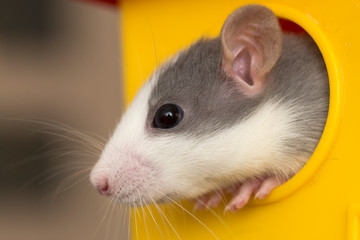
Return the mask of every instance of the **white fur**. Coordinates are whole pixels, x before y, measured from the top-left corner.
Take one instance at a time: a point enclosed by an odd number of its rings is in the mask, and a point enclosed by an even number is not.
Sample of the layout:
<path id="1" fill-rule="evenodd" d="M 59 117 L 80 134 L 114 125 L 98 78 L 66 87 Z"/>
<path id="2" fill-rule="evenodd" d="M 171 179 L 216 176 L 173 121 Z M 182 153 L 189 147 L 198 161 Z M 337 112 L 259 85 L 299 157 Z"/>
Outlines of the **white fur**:
<path id="1" fill-rule="evenodd" d="M 194 138 L 184 135 L 170 135 L 148 138 L 145 142 L 143 150 L 149 158 L 164 169 L 164 179 L 159 179 L 159 191 L 165 193 L 175 193 L 181 196 L 194 197 L 211 190 L 217 186 L 221 187 L 235 180 L 242 181 L 250 177 L 259 176 L 259 174 L 272 172 L 276 174 L 290 175 L 298 171 L 309 156 L 299 156 L 298 159 L 293 159 L 283 154 L 284 140 L 289 137 L 297 137 L 293 130 L 297 112 L 293 111 L 291 107 L 287 107 L 274 102 L 269 102 L 260 108 L 250 117 L 241 124 L 228 129 L 216 135 L 211 136 L 205 135 L 201 138 Z M 210 178 L 215 180 L 209 182 Z"/>
<path id="2" fill-rule="evenodd" d="M 97 180 L 103 176 L 105 176 L 110 180 L 114 179 L 113 172 L 110 170 L 122 166 L 119 157 L 124 150 L 124 148 L 130 148 L 142 142 L 142 140 L 144 133 L 145 122 L 148 110 L 148 100 L 152 89 L 153 83 L 157 81 L 157 74 L 154 74 L 152 78 L 144 84 L 126 112 L 115 130 L 113 135 L 107 144 L 99 160 L 93 169 L 90 175 L 90 180 L 95 187 Z"/>
<path id="3" fill-rule="evenodd" d="M 151 93 L 158 80 L 159 73 L 164 69 L 160 68 L 142 88 L 124 115 L 95 167 L 91 175 L 92 182 L 96 185 L 96 178 L 100 176 L 106 176 L 114 189 L 124 185 L 118 194 L 136 192 L 126 199 L 118 198 L 121 202 L 131 204 L 138 204 L 140 199 L 145 202 L 162 200 L 164 195 L 178 198 L 195 197 L 219 187 L 223 187 L 235 181 L 243 181 L 253 177 L 271 173 L 286 178 L 297 172 L 310 156 L 299 156 L 295 159 L 286 154 L 286 139 L 302 137 L 297 132 L 296 120 L 301 113 L 298 108 L 294 109 L 291 103 L 285 104 L 280 104 L 276 101 L 269 101 L 259 108 L 251 115 L 239 124 L 215 134 L 205 134 L 201 137 L 183 134 L 172 134 L 160 133 L 156 136 L 147 134 L 146 127 L 146 121 L 148 114 L 148 104 Z M 168 63 L 165 67 L 175 63 L 176 58 Z"/>
<path id="4" fill-rule="evenodd" d="M 300 113 L 292 109 L 291 105 L 287 106 L 274 102 L 269 102 L 262 106 L 239 125 L 234 126 L 215 135 L 206 135 L 195 138 L 189 135 L 161 134 L 157 136 L 146 136 L 145 125 L 148 112 L 148 101 L 150 94 L 158 75 L 154 74 L 153 78 L 145 84 L 123 117 L 107 146 L 92 175 L 99 171 L 103 174 L 110 175 L 118 168 L 129 168 L 123 164 L 133 164 L 127 159 L 123 159 L 130 155 L 121 153 L 124 149 L 141 155 L 142 161 L 149 161 L 145 165 L 155 166 L 157 174 L 150 176 L 143 176 L 145 184 L 138 191 L 143 201 L 149 201 L 148 194 L 154 200 L 161 200 L 164 194 L 180 198 L 187 197 L 195 197 L 213 189 L 217 187 L 221 187 L 234 181 L 242 181 L 260 174 L 272 172 L 279 175 L 289 176 L 298 171 L 309 156 L 300 156 L 295 160 L 283 154 L 284 140 L 289 137 L 296 137 L 294 121 Z M 136 202 L 138 197 L 134 196 L 130 201 Z M 130 179 L 134 176 L 130 174 L 125 178 Z"/>

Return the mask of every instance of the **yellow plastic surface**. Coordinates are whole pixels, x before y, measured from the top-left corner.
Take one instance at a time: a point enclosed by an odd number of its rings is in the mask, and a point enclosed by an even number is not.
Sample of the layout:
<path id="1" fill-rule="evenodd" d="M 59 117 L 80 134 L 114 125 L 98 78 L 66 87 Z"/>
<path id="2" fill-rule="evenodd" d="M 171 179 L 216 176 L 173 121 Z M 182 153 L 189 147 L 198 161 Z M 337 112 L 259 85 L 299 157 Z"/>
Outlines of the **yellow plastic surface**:
<path id="1" fill-rule="evenodd" d="M 200 239 L 228 239 L 255 240 L 270 239 L 283 240 L 324 239 L 328 240 L 339 239 L 360 240 L 360 161 L 356 152 L 360 149 L 360 115 L 359 110 L 360 92 L 360 0 L 324 1 L 305 0 L 289 1 L 285 0 L 259 1 L 224 0 L 220 1 L 208 0 L 189 1 L 139 0 L 122 0 L 120 4 L 121 20 L 121 31 L 126 94 L 126 102 L 129 103 L 141 85 L 151 73 L 155 67 L 180 49 L 190 45 L 193 41 L 202 36 L 215 36 L 219 34 L 222 25 L 227 16 L 236 8 L 251 3 L 261 4 L 269 7 L 280 17 L 291 20 L 303 27 L 317 43 L 324 57 L 328 70 L 330 82 L 330 106 L 328 119 L 322 139 L 312 157 L 303 169 L 289 181 L 275 190 L 264 201 L 254 201 L 239 212 L 222 214 L 223 206 L 213 211 L 203 211 L 192 214 L 192 204 L 187 202 L 180 203 L 184 208 L 174 204 L 147 209 L 137 209 L 133 211 L 132 239 L 181 239 L 185 240 Z"/>

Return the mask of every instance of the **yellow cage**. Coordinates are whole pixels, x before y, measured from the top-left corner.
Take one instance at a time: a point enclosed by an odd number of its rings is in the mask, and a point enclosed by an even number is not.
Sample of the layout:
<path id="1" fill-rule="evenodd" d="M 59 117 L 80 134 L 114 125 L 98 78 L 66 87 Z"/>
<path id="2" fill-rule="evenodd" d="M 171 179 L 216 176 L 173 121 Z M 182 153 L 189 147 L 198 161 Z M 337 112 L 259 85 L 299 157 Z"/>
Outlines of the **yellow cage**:
<path id="1" fill-rule="evenodd" d="M 237 239 L 241 240 L 266 239 L 286 240 L 307 239 L 339 239 L 360 240 L 360 162 L 356 153 L 360 148 L 360 116 L 359 112 L 360 94 L 360 81 L 358 65 L 360 56 L 360 1 L 356 0 L 329 1 L 299 0 L 295 1 L 279 0 L 242 1 L 228 0 L 219 1 L 209 0 L 190 1 L 152 0 L 122 0 L 119 5 L 124 69 L 126 103 L 130 102 L 137 90 L 157 65 L 180 49 L 188 46 L 201 36 L 217 36 L 225 19 L 234 9 L 247 4 L 262 4 L 273 10 L 277 16 L 295 22 L 307 31 L 318 45 L 324 57 L 329 74 L 330 88 L 330 106 L 328 119 L 322 139 L 312 157 L 303 169 L 289 181 L 276 189 L 264 200 L 251 202 L 249 206 L 235 213 L 222 214 L 223 207 L 212 211 L 200 211 L 192 214 L 192 204 L 186 202 L 180 203 L 185 209 L 175 204 L 160 206 L 160 210 L 153 206 L 151 211 L 139 209 L 132 212 L 132 239 L 180 239 L 184 240 L 201 239 Z"/>

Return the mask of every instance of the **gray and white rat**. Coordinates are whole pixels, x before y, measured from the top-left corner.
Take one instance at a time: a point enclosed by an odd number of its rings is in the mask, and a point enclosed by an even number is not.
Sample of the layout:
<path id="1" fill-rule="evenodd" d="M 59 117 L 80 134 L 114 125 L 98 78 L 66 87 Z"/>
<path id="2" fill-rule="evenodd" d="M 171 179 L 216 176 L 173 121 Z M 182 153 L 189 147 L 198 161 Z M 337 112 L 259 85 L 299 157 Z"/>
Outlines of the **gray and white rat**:
<path id="1" fill-rule="evenodd" d="M 170 199 L 199 198 L 201 203 L 212 207 L 217 205 L 221 199 L 221 195 L 210 193 L 219 189 L 232 191 L 233 197 L 225 209 L 235 211 L 244 206 L 252 195 L 261 199 L 300 170 L 312 154 L 322 134 L 328 113 L 329 90 L 327 72 L 321 53 L 311 38 L 306 35 L 296 35 L 282 33 L 277 17 L 268 8 L 258 5 L 247 5 L 236 10 L 226 19 L 219 37 L 212 39 L 201 39 L 186 50 L 180 52 L 171 60 L 159 67 L 138 93 L 131 105 L 125 113 L 91 173 L 91 182 L 103 195 L 110 195 L 120 203 L 134 206 L 159 202 L 166 202 Z"/>

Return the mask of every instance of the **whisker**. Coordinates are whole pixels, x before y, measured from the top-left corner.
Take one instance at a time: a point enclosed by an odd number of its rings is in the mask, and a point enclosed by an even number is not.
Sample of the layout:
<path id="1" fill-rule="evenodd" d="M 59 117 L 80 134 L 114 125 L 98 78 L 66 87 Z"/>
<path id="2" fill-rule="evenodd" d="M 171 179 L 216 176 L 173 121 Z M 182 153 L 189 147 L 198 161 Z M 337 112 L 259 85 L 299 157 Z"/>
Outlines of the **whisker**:
<path id="1" fill-rule="evenodd" d="M 135 228 L 136 235 L 136 239 L 139 240 L 138 232 L 137 223 L 137 217 L 136 216 L 137 212 L 137 208 L 133 208 L 134 212 L 133 210 L 134 214 L 131 214 L 134 216 Z"/>
<path id="2" fill-rule="evenodd" d="M 82 132 L 69 126 L 57 121 L 48 119 L 30 119 L 32 118 L 24 119 L 12 117 L 0 117 L 0 120 L 7 121 L 12 121 L 19 122 L 23 123 L 36 124 L 42 127 L 42 128 L 46 127 L 54 130 L 51 131 L 49 130 L 38 130 L 30 129 L 31 131 L 36 132 L 47 134 L 54 136 L 57 136 L 63 139 L 69 140 L 73 142 L 79 143 L 84 146 L 88 147 L 91 146 L 97 150 L 101 151 L 105 145 L 105 144 L 98 139 L 108 142 L 101 137 L 97 135 L 98 140 L 96 138 Z M 55 131 L 61 131 L 72 136 L 72 138 L 62 133 L 56 132 Z M 91 133 L 91 135 L 95 136 L 97 134 Z M 84 142 L 89 143 L 84 145 Z"/>
<path id="3" fill-rule="evenodd" d="M 152 213 L 151 209 L 148 205 L 144 206 L 147 208 L 153 220 L 161 235 L 163 239 L 165 239 L 163 234 L 157 222 Z"/>
<path id="4" fill-rule="evenodd" d="M 111 199 L 107 199 L 106 205 L 104 205 L 108 207 L 107 208 L 102 218 L 94 232 L 92 238 L 96 238 L 95 237 L 104 221 L 105 221 L 106 216 L 109 210 L 110 206 L 112 202 L 111 203 Z"/>
<path id="5" fill-rule="evenodd" d="M 179 235 L 169 220 L 160 208 L 152 198 L 150 194 L 149 193 L 148 191 L 148 195 L 150 199 L 151 199 L 155 206 L 157 208 L 161 215 L 163 215 L 165 219 L 170 226 L 174 232 L 176 234 L 177 238 L 181 240 L 181 239 Z"/>
<path id="6" fill-rule="evenodd" d="M 132 236 L 132 232 L 131 227 L 132 227 L 131 222 L 132 224 L 131 214 L 131 210 L 132 209 L 128 208 L 128 224 L 129 222 L 128 227 L 128 235 L 129 237 Z"/>
<path id="7" fill-rule="evenodd" d="M 165 227 L 166 232 L 168 237 L 170 238 L 171 236 L 168 225 L 165 220 L 164 216 L 160 214 L 160 218 L 164 227 Z M 154 206 L 157 207 L 156 205 L 156 202 L 154 200 L 150 198 Z M 160 213 L 159 209 L 157 208 L 157 211 Z"/>
<path id="8" fill-rule="evenodd" d="M 23 191 L 26 188 L 30 186 L 32 186 L 30 185 L 36 182 L 36 181 L 42 177 L 47 175 L 48 174 L 52 171 L 54 171 L 54 169 L 49 169 L 45 170 L 45 171 L 41 173 L 36 176 L 35 176 L 30 179 L 24 184 L 17 189 L 18 193 L 19 192 Z M 61 173 L 60 171 L 59 175 Z"/>
<path id="9" fill-rule="evenodd" d="M 114 201 L 112 201 L 110 207 L 110 215 L 107 222 L 109 223 L 107 223 L 106 232 L 105 239 L 111 239 L 111 224 L 113 221 L 114 212 L 114 208 L 116 204 Z"/>
<path id="10" fill-rule="evenodd" d="M 6 166 L 3 167 L 0 171 L 1 172 L 6 172 L 14 169 L 18 167 L 29 163 L 33 161 L 41 158 L 46 156 L 47 155 L 51 154 L 49 153 L 40 153 L 42 154 L 37 154 L 30 157 L 26 158 L 21 161 L 17 161 L 16 163 Z M 70 151 L 65 153 L 64 153 L 55 157 L 48 159 L 48 161 L 55 160 L 72 154 L 76 152 L 77 151 Z"/>
<path id="11" fill-rule="evenodd" d="M 228 205 L 227 204 L 225 200 L 225 194 L 221 188 L 216 184 L 215 183 L 215 188 L 216 188 L 215 192 L 219 197 L 220 198 L 223 205 L 224 206 Z"/>
<path id="12" fill-rule="evenodd" d="M 152 27 L 150 23 L 150 21 L 148 21 L 148 23 L 151 34 L 153 42 L 154 51 L 155 57 L 155 65 L 157 68 L 158 64 L 158 58 L 156 44 L 154 35 Z"/>
<path id="13" fill-rule="evenodd" d="M 198 201 L 205 206 L 206 210 L 210 211 L 224 226 L 232 235 L 233 233 L 231 229 L 225 222 L 212 208 L 205 205 L 204 205 L 205 203 L 199 199 Z"/>
<path id="14" fill-rule="evenodd" d="M 125 230 L 125 228 L 126 216 L 129 215 L 128 207 L 126 206 L 124 206 L 123 209 L 122 208 L 124 215 L 123 213 L 122 224 L 122 232 L 126 231 Z M 127 232 L 127 238 L 129 238 L 129 232 Z M 130 222 L 128 222 L 128 225 L 130 225 Z"/>
<path id="15" fill-rule="evenodd" d="M 144 205 L 144 203 L 138 190 L 137 192 L 140 203 L 141 210 L 143 218 L 145 228 L 147 236 L 147 239 L 149 240 L 149 234 L 147 226 L 147 220 L 145 218 L 146 212 L 145 214 L 143 203 Z"/>
<path id="16" fill-rule="evenodd" d="M 219 239 L 215 233 L 206 225 L 199 219 L 187 210 L 182 206 L 175 201 L 171 198 L 165 195 L 162 196 L 164 196 L 170 201 L 181 208 L 187 213 L 200 223 L 204 228 L 208 230 L 210 234 L 214 236 L 214 238 L 218 239 L 219 240 Z"/>
<path id="17" fill-rule="evenodd" d="M 95 150 L 101 152 L 103 148 L 104 144 L 99 145 L 95 145 L 97 144 L 91 141 L 93 140 L 89 141 L 89 139 L 85 139 L 81 137 L 79 138 L 81 139 L 71 138 L 71 137 L 61 133 L 53 132 L 44 130 L 40 130 L 28 129 L 37 133 L 41 133 L 53 136 L 59 137 L 66 140 L 76 143 L 77 143 L 88 148 L 88 149 Z M 80 136 L 72 135 L 70 136 L 78 137 Z M 89 144 L 85 144 L 83 141 L 85 140 L 86 143 L 90 143 Z M 94 141 L 96 141 L 95 139 Z M 90 148 L 91 147 L 93 148 Z"/>
<path id="18" fill-rule="evenodd" d="M 87 174 L 86 176 L 81 177 L 79 180 L 65 188 L 60 190 L 56 192 L 55 197 L 55 198 L 59 196 L 61 194 L 67 191 L 77 185 L 83 181 L 88 178 Z"/>
<path id="19" fill-rule="evenodd" d="M 115 213 L 116 211 L 115 217 L 117 221 L 117 222 L 115 226 L 115 235 L 114 239 L 118 239 L 119 233 L 120 235 L 123 230 L 124 229 L 119 228 L 118 226 L 120 226 L 120 221 L 123 221 L 121 217 L 120 219 L 121 213 L 123 213 L 122 206 L 123 205 L 115 204 Z"/>
<path id="20" fill-rule="evenodd" d="M 73 170 L 79 168 L 81 169 L 77 171 L 74 174 L 67 176 L 60 182 L 59 186 L 64 182 L 73 177 L 81 174 L 90 173 L 92 167 L 84 168 L 84 166 L 88 166 L 89 165 L 84 165 L 77 163 L 78 164 L 73 163 L 75 164 L 65 165 L 68 167 L 63 166 L 59 166 L 61 170 L 59 170 L 50 175 L 46 178 L 41 181 L 40 184 L 46 182 L 60 174 L 69 170 Z M 48 170 L 57 170 L 53 168 Z"/>

